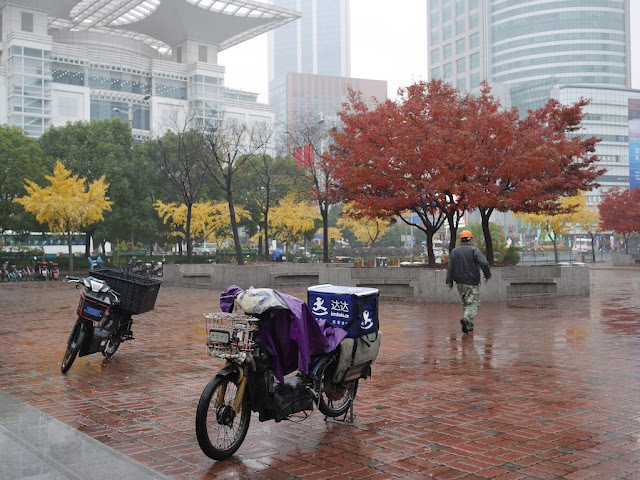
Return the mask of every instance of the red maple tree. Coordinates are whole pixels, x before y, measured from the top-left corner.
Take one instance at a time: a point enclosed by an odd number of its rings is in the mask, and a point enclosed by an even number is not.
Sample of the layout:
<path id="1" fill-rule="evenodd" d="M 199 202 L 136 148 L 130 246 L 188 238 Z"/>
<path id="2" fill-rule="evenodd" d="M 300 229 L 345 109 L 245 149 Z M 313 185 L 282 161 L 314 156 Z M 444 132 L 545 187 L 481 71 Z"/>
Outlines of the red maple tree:
<path id="1" fill-rule="evenodd" d="M 629 254 L 628 247 L 628 237 L 635 232 L 640 231 L 640 189 L 636 188 L 630 189 L 625 189 L 613 188 L 602 194 L 599 210 L 601 221 L 601 228 L 604 230 L 610 230 L 623 237 L 625 248 L 625 253 Z"/>
<path id="2" fill-rule="evenodd" d="M 494 262 L 488 219 L 493 211 L 558 211 L 560 196 L 574 194 L 579 190 L 589 190 L 603 170 L 594 167 L 595 157 L 586 155 L 595 149 L 596 138 L 584 139 L 574 134 L 579 127 L 585 100 L 567 108 L 553 100 L 521 121 L 516 110 L 504 110 L 485 84 L 479 96 L 463 95 L 447 83 L 435 80 L 428 83 L 420 82 L 404 89 L 400 100 L 386 102 L 369 111 L 357 94 L 352 95 L 342 114 L 344 129 L 334 134 L 334 140 L 341 153 L 336 171 L 345 198 L 356 203 L 358 209 L 371 215 L 398 215 L 408 224 L 404 211 L 415 212 L 424 224 L 418 226 L 426 233 L 429 261 L 433 262 L 432 237 L 446 218 L 451 234 L 450 250 L 455 246 L 458 222 L 466 210 L 480 209 L 489 262 Z"/>
<path id="3" fill-rule="evenodd" d="M 597 140 L 593 137 L 584 139 L 576 134 L 584 115 L 582 111 L 588 102 L 583 99 L 573 105 L 565 106 L 554 100 L 549 101 L 544 107 L 529 113 L 525 119 L 519 119 L 516 109 L 504 110 L 498 101 L 492 97 L 488 86 L 485 82 L 480 95 L 468 99 L 470 111 L 465 126 L 471 149 L 473 174 L 467 179 L 478 187 L 470 191 L 469 208 L 479 208 L 489 263 L 493 263 L 494 255 L 489 226 L 490 215 L 495 211 L 564 213 L 560 198 L 576 195 L 580 190 L 589 190 L 598 185 L 595 181 L 606 170 L 595 167 L 597 157 L 589 154 L 594 151 Z"/>
<path id="4" fill-rule="evenodd" d="M 388 100 L 370 111 L 359 94 L 352 92 L 342 113 L 343 129 L 333 133 L 336 148 L 340 151 L 336 173 L 344 199 L 355 203 L 355 208 L 369 217 L 399 216 L 402 220 L 419 228 L 426 233 L 429 262 L 434 262 L 432 236 L 449 219 L 450 228 L 455 228 L 466 207 L 466 194 L 457 185 L 463 185 L 465 155 L 460 155 L 461 141 L 455 133 L 461 129 L 463 121 L 464 97 L 450 85 L 441 81 L 434 81 L 428 84 L 421 82 L 403 89 L 403 98 L 396 102 Z M 413 212 L 422 222 L 412 222 L 407 212 Z"/>

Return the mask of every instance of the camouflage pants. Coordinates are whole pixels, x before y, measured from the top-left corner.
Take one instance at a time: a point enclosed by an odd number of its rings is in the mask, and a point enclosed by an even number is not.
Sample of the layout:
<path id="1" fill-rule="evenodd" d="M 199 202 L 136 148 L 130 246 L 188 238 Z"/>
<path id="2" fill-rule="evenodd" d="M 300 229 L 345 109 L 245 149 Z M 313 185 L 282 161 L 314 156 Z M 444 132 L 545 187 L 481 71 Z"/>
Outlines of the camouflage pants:
<path id="1" fill-rule="evenodd" d="M 474 328 L 474 323 L 473 321 L 477 313 L 479 304 L 479 285 L 467 285 L 457 284 L 457 288 L 462 302 L 463 317 L 466 321 L 469 328 Z"/>

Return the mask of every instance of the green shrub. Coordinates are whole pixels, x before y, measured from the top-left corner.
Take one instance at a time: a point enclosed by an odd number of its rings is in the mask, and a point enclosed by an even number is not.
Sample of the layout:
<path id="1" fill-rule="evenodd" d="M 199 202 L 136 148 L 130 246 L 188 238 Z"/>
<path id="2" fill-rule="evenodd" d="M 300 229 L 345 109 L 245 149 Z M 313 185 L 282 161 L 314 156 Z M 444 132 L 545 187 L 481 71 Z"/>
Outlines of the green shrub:
<path id="1" fill-rule="evenodd" d="M 512 246 L 508 247 L 501 256 L 501 260 L 505 262 L 512 262 L 516 263 L 520 261 L 521 257 L 520 252 L 524 249 L 512 245 Z"/>

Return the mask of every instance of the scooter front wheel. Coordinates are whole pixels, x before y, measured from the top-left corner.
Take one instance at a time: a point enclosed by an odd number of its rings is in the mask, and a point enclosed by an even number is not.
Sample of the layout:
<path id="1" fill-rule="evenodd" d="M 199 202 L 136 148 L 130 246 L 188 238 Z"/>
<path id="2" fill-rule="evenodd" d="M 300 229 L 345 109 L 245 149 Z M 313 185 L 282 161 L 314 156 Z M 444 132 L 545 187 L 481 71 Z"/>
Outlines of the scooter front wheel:
<path id="1" fill-rule="evenodd" d="M 61 372 L 66 373 L 71 367 L 84 341 L 85 332 L 80 323 L 77 322 L 68 340 L 67 346 L 61 365 Z"/>
<path id="2" fill-rule="evenodd" d="M 104 350 L 101 352 L 106 359 L 110 360 L 116 352 L 120 345 L 121 341 L 119 337 L 117 338 L 114 336 L 113 338 L 109 339 L 106 345 Z"/>
<path id="3" fill-rule="evenodd" d="M 233 455 L 239 448 L 245 439 L 250 423 L 251 415 L 248 394 L 243 397 L 239 413 L 234 411 L 233 406 L 238 390 L 238 385 L 234 379 L 235 373 L 227 376 L 216 376 L 206 386 L 199 401 L 196 414 L 196 436 L 201 449 L 209 457 L 215 460 L 224 460 Z"/>

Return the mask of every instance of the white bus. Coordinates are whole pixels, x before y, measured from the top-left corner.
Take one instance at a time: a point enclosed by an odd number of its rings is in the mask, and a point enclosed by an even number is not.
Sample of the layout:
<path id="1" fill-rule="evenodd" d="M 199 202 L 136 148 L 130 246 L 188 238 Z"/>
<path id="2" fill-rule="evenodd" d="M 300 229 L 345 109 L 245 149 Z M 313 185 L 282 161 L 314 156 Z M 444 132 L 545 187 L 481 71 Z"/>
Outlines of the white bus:
<path id="1" fill-rule="evenodd" d="M 30 248 L 42 251 L 46 258 L 50 258 L 58 256 L 59 254 L 68 255 L 68 248 L 66 240 L 62 236 L 53 234 L 49 232 L 34 232 L 22 234 L 10 231 L 5 231 L 0 237 L 0 247 L 6 251 L 19 251 L 26 248 Z M 72 242 L 72 251 L 73 255 L 84 255 L 85 249 L 85 240 L 86 236 L 83 232 L 82 234 L 74 234 Z"/>

